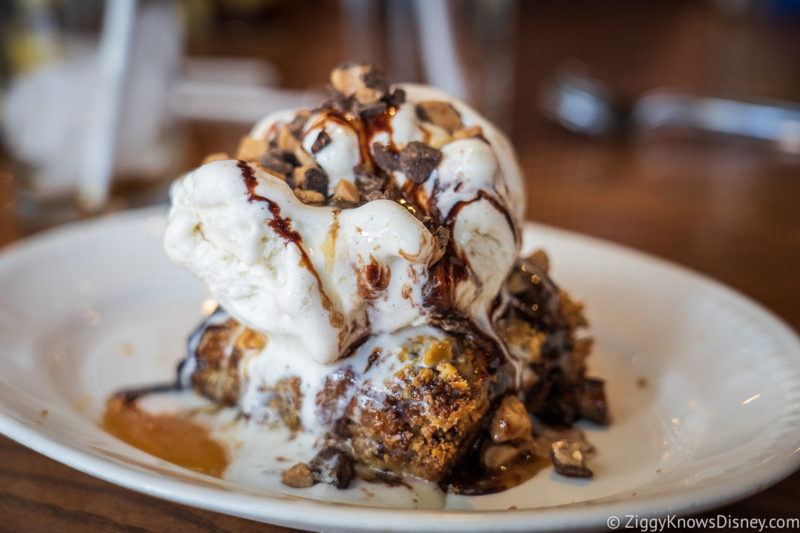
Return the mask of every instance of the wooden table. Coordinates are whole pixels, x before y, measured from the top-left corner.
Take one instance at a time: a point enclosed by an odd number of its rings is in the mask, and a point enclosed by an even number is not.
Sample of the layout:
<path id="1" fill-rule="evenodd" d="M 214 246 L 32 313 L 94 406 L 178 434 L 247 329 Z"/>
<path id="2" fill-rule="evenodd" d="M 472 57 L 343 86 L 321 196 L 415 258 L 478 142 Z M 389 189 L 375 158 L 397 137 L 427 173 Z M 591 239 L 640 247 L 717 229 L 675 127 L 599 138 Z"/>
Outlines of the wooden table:
<path id="1" fill-rule="evenodd" d="M 605 238 L 650 252 L 719 279 L 769 307 L 793 327 L 800 330 L 800 158 L 786 156 L 744 142 L 678 138 L 607 142 L 588 141 L 566 133 L 540 119 L 532 95 L 545 75 L 565 57 L 580 57 L 618 90 L 631 93 L 660 84 L 709 91 L 742 92 L 800 100 L 800 54 L 798 22 L 769 23 L 762 18 L 728 19 L 701 2 L 617 2 L 613 5 L 583 2 L 567 2 L 546 6 L 524 3 L 520 8 L 516 61 L 515 115 L 510 129 L 528 179 L 528 216 L 534 220 Z M 90 477 L 0 437 L 0 531 L 284 531 L 288 530 L 158 500 Z M 310 38 L 338 44 L 329 26 L 336 27 L 337 14 L 334 3 L 311 2 L 315 9 L 304 15 L 306 23 L 300 25 L 299 7 L 288 5 L 267 13 L 260 30 L 240 38 L 263 44 L 259 52 L 279 66 L 288 85 L 305 86 L 346 53 L 340 47 L 306 43 L 307 64 L 297 64 L 291 44 Z M 794 475 L 759 494 L 711 513 L 742 517 L 799 517 L 800 473 Z M 193 124 L 191 132 L 196 154 L 232 148 L 241 129 L 234 126 L 222 129 Z M 23 236 L 14 214 L 12 186 L 0 178 L 0 245 Z M 208 39 L 191 45 L 205 53 L 217 51 Z M 221 34 L 242 30 L 237 20 L 216 30 Z M 475 46 L 464 48 L 471 61 L 476 61 Z M 241 52 L 230 45 L 228 53 Z"/>

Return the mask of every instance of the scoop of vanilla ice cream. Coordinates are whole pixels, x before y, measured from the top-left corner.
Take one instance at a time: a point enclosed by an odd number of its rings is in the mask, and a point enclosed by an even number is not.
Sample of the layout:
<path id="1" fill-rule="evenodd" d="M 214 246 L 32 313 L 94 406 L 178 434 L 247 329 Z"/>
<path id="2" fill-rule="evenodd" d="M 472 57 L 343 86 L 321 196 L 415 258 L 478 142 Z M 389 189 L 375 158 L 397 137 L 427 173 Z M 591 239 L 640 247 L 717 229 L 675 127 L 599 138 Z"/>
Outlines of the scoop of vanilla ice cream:
<path id="1" fill-rule="evenodd" d="M 348 209 L 302 204 L 285 181 L 252 164 L 230 160 L 208 163 L 178 180 L 171 189 L 172 205 L 164 243 L 170 258 L 202 279 L 215 299 L 242 323 L 265 334 L 269 341 L 317 364 L 332 364 L 368 334 L 377 335 L 427 323 L 430 317 L 427 296 L 431 263 L 440 259 L 434 236 L 406 205 L 382 198 Z M 415 193 L 450 231 L 451 245 L 458 258 L 468 266 L 468 274 L 455 286 L 455 310 L 471 317 L 477 326 L 493 336 L 489 311 L 520 249 L 515 221 L 524 208 L 520 171 L 513 151 L 503 134 L 467 105 L 433 88 L 402 84 L 407 99 L 390 116 L 389 127 L 370 133 L 361 125 L 321 111 L 311 113 L 300 135 L 301 146 L 328 176 L 328 196 L 333 194 L 340 180 L 355 182 L 355 169 L 378 143 L 400 150 L 411 142 L 423 142 L 441 151 L 441 160 Z M 421 119 L 415 111 L 415 103 L 430 100 L 446 101 L 458 111 L 464 126 L 481 126 L 482 138 L 454 139 L 449 131 Z M 292 121 L 291 111 L 267 116 L 252 129 L 250 138 L 266 140 L 281 125 Z M 396 187 L 415 186 L 401 170 L 393 170 L 390 177 Z M 322 147 L 313 148 L 322 131 L 328 137 Z"/>
<path id="2" fill-rule="evenodd" d="M 422 299 L 417 281 L 423 277 L 433 250 L 433 235 L 401 205 L 388 200 L 379 200 L 342 211 L 329 207 L 314 207 L 301 203 L 283 180 L 248 164 L 227 160 L 208 163 L 176 181 L 171 190 L 172 207 L 165 235 L 165 248 L 171 259 L 203 280 L 217 301 L 244 324 L 271 337 L 279 337 L 283 345 L 295 345 L 295 353 L 323 364 L 335 361 L 354 338 L 363 335 L 369 323 L 389 332 L 420 320 Z M 243 166 L 254 175 L 257 185 L 250 191 L 243 179 Z"/>

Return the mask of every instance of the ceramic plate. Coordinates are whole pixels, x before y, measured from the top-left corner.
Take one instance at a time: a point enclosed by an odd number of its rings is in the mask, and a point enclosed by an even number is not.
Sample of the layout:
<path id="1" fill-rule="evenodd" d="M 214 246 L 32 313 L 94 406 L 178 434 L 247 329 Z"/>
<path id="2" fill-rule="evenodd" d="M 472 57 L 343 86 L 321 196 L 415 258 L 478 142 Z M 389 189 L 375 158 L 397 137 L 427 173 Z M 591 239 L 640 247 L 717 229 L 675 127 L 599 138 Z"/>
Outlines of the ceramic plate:
<path id="1" fill-rule="evenodd" d="M 161 245 L 165 208 L 157 208 L 65 227 L 6 248 L 0 256 L 0 431 L 23 444 L 75 468 L 117 484 L 162 498 L 270 523 L 330 531 L 432 531 L 547 530 L 605 526 L 610 516 L 692 513 L 741 498 L 780 480 L 800 466 L 800 340 L 778 318 L 743 296 L 711 280 L 671 264 L 613 244 L 535 224 L 525 225 L 526 250 L 543 247 L 550 254 L 555 281 L 585 302 L 596 344 L 590 373 L 606 378 L 613 423 L 608 429 L 583 426 L 598 452 L 591 464 L 596 476 L 592 481 L 563 479 L 546 469 L 524 484 L 501 494 L 473 497 L 451 497 L 413 503 L 422 509 L 393 508 L 363 491 L 349 493 L 350 504 L 330 502 L 325 494 L 289 489 L 268 478 L 262 483 L 238 483 L 197 474 L 148 455 L 108 435 L 97 424 L 106 396 L 119 387 L 171 379 L 184 350 L 184 338 L 201 317 L 201 302 L 206 298 L 199 282 L 167 261 Z"/>

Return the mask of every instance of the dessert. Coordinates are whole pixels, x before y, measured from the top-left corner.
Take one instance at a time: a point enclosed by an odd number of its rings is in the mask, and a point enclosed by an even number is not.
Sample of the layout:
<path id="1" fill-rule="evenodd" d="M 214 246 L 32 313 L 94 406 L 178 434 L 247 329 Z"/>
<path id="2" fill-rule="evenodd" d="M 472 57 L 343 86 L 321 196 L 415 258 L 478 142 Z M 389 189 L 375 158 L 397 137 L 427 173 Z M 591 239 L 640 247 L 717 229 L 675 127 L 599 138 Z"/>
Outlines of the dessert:
<path id="1" fill-rule="evenodd" d="M 178 385 L 239 411 L 249 424 L 276 425 L 317 436 L 315 451 L 283 472 L 283 483 L 299 488 L 323 481 L 344 489 L 354 475 L 386 474 L 415 476 L 467 494 L 495 491 L 519 483 L 541 466 L 541 458 L 552 457 L 559 473 L 591 476 L 583 460 L 591 448 L 576 430 L 562 431 L 581 417 L 603 424 L 609 419 L 601 380 L 587 377 L 585 362 L 592 341 L 579 335 L 586 323 L 581 307 L 551 281 L 544 252 L 520 259 L 520 218 L 524 207 L 519 166 L 506 137 L 468 106 L 434 89 L 415 85 L 391 86 L 374 67 L 348 64 L 331 73 L 330 99 L 317 109 L 278 113 L 261 120 L 242 141 L 234 158 L 215 154 L 210 161 L 176 181 L 171 190 L 172 204 L 164 244 L 171 259 L 201 279 L 220 306 L 189 336 L 187 356 L 178 370 Z M 580 455 L 578 466 L 565 462 Z"/>

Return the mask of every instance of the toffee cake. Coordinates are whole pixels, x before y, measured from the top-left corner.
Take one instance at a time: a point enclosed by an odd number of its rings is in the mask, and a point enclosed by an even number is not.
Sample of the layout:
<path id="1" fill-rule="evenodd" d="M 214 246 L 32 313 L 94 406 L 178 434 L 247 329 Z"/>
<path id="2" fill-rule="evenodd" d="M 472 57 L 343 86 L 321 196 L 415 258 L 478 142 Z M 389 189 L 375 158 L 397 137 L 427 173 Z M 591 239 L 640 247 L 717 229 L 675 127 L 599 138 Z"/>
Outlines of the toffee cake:
<path id="1" fill-rule="evenodd" d="M 300 488 L 322 481 L 345 488 L 353 475 L 416 476 L 460 493 L 483 493 L 507 488 L 528 478 L 548 456 L 558 472 L 573 476 L 592 476 L 584 461 L 591 448 L 571 425 L 581 417 L 605 425 L 609 419 L 601 380 L 585 376 L 591 341 L 579 333 L 587 325 L 580 306 L 551 280 L 545 253 L 519 258 L 523 195 L 519 167 L 506 137 L 467 105 L 433 88 L 413 85 L 390 85 L 374 67 L 348 64 L 331 73 L 330 99 L 316 109 L 279 113 L 265 118 L 241 142 L 234 159 L 221 153 L 175 182 L 164 246 L 172 259 L 202 279 L 220 306 L 189 336 L 188 356 L 179 367 L 178 385 L 239 411 L 249 424 L 283 425 L 293 431 L 317 434 L 317 450 L 284 472 L 283 483 Z"/>

